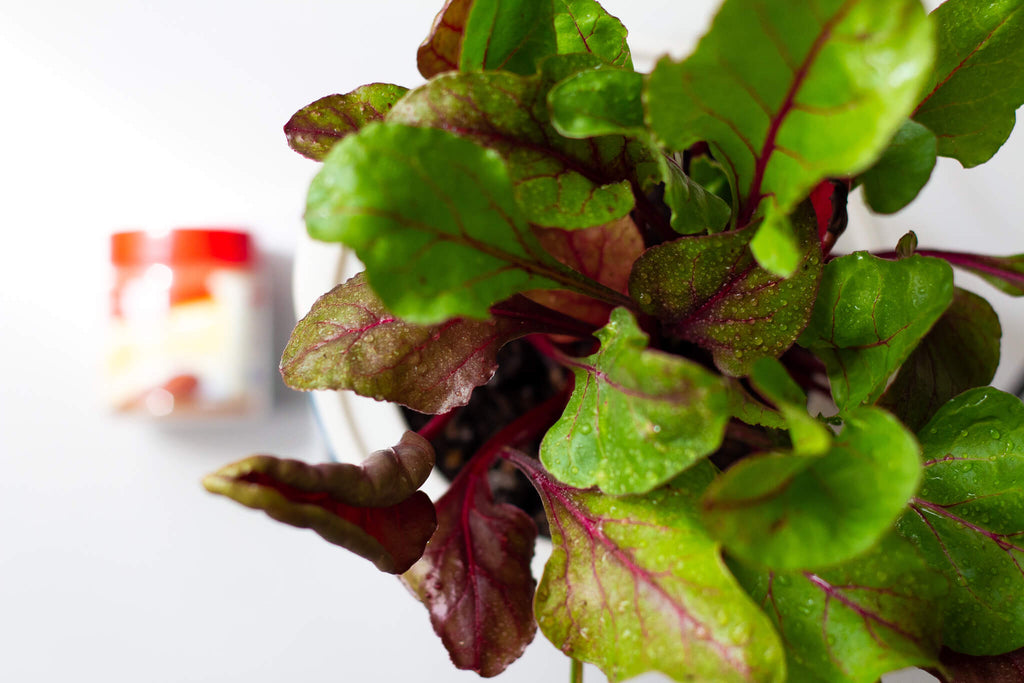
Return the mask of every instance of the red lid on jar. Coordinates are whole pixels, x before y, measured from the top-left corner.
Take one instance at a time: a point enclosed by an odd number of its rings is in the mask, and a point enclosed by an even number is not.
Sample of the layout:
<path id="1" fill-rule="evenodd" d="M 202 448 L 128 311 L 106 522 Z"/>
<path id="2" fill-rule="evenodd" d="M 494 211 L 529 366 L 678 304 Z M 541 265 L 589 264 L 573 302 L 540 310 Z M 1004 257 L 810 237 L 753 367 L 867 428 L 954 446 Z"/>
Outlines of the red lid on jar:
<path id="1" fill-rule="evenodd" d="M 113 234 L 111 240 L 111 262 L 117 266 L 126 266 L 159 263 L 170 265 L 180 265 L 199 262 L 215 262 L 242 265 L 250 263 L 255 256 L 249 233 L 239 230 L 212 228 L 190 228 L 158 233 L 142 231 L 128 231 Z"/>

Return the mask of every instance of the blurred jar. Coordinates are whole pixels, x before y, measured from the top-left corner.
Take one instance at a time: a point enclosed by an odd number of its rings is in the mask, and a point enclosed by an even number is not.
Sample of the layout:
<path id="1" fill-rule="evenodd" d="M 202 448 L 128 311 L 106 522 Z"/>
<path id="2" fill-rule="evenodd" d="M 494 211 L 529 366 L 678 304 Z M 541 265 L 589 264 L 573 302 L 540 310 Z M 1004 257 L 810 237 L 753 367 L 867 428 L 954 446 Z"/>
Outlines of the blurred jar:
<path id="1" fill-rule="evenodd" d="M 111 301 L 110 347 L 107 366 L 108 400 L 115 410 L 158 417 L 242 416 L 264 413 L 270 405 L 271 381 L 269 306 L 253 242 L 246 232 L 227 229 L 178 229 L 161 233 L 138 231 L 114 233 L 110 244 L 114 274 Z"/>

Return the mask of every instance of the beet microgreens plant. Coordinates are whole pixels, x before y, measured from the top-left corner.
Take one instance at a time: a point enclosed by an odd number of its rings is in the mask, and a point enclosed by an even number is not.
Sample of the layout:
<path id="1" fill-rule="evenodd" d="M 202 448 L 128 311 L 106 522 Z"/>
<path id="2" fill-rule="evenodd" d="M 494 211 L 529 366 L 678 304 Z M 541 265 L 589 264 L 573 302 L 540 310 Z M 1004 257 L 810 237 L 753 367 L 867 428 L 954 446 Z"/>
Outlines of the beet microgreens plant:
<path id="1" fill-rule="evenodd" d="M 296 328 L 282 360 L 283 378 L 298 389 L 345 389 L 437 416 L 358 466 L 252 457 L 206 478 L 206 487 L 354 551 L 401 578 L 422 603 L 456 666 L 492 677 L 518 658 L 538 630 L 577 662 L 593 662 L 615 681 L 648 671 L 699 681 L 875 681 L 884 672 L 908 666 L 930 667 L 949 680 L 1018 680 L 1024 629 L 1024 404 L 989 386 L 999 358 L 1000 323 L 984 298 L 954 286 L 952 265 L 975 273 L 1010 295 L 1024 295 L 1024 255 L 1001 257 L 921 249 L 911 232 L 888 254 L 834 252 L 845 225 L 847 193 L 858 185 L 874 211 L 893 213 L 916 197 L 940 155 L 972 167 L 990 158 L 1008 136 L 1024 94 L 1024 0 L 951 0 L 928 16 L 917 0 L 726 0 L 695 52 L 683 61 L 662 58 L 650 74 L 634 72 L 623 25 L 592 0 L 448 0 L 418 53 L 421 87 L 372 84 L 313 102 L 285 127 L 294 149 L 324 164 L 309 190 L 306 221 L 312 237 L 349 246 L 366 271 L 325 294 Z M 435 503 L 418 490 L 435 463 L 434 440 L 495 372 L 500 347 L 523 337 L 568 379 L 491 434 Z M 529 569 L 538 530 L 527 512 L 495 498 L 490 481 L 501 463 L 524 474 L 541 497 L 554 549 L 538 584 Z"/>

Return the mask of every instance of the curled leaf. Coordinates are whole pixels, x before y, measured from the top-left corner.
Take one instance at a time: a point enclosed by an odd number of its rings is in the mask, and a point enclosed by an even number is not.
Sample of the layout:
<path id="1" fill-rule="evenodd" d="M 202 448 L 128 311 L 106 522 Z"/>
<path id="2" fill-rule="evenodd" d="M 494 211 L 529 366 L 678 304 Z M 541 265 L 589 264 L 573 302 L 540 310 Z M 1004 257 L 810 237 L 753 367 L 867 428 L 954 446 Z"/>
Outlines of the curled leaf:
<path id="1" fill-rule="evenodd" d="M 632 70 L 632 62 L 629 48 L 626 41 L 627 30 L 617 18 L 607 13 L 596 0 L 554 0 L 554 24 L 559 54 L 582 53 L 593 54 L 607 64 Z"/>
<path id="2" fill-rule="evenodd" d="M 427 495 L 418 490 L 434 466 L 434 450 L 427 440 L 412 432 L 407 432 L 394 448 L 374 452 L 362 465 L 335 463 L 311 465 L 300 461 L 257 455 L 227 466 L 204 478 L 203 485 L 211 492 L 226 496 L 248 507 L 262 510 L 275 520 L 298 527 L 311 529 L 330 542 L 350 550 L 374 563 L 381 571 L 398 574 L 407 570 L 421 555 L 437 524 L 434 507 Z"/>
<path id="3" fill-rule="evenodd" d="M 284 130 L 290 147 L 304 156 L 317 161 L 322 161 L 335 143 L 346 136 L 357 131 L 369 122 L 383 120 L 385 115 L 408 90 L 401 86 L 377 83 L 362 86 L 345 95 L 335 94 L 324 97 L 298 111 L 285 125 Z"/>
<path id="4" fill-rule="evenodd" d="M 424 78 L 429 79 L 442 72 L 458 70 L 466 22 L 474 0 L 448 0 L 436 16 L 428 36 L 417 50 L 417 62 L 418 70 Z"/>

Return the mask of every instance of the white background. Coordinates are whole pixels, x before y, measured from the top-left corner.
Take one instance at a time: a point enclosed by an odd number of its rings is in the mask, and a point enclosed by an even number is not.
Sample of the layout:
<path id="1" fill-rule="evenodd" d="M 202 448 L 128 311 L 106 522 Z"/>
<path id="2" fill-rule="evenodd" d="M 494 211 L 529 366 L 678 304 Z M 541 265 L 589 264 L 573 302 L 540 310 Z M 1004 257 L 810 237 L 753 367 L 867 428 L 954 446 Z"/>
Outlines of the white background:
<path id="1" fill-rule="evenodd" d="M 107 237 L 113 229 L 235 224 L 253 230 L 268 254 L 278 291 L 277 348 L 287 333 L 289 260 L 299 230 L 305 187 L 317 166 L 288 150 L 280 127 L 296 109 L 323 95 L 378 80 L 416 86 L 415 51 L 440 3 L 411 0 L 221 2 L 181 0 L 61 2 L 0 3 L 0 131 L 0 223 L 3 233 L 0 271 L 0 680 L 15 682 L 349 681 L 476 680 L 476 675 L 454 671 L 430 629 L 426 613 L 392 578 L 312 535 L 285 527 L 201 490 L 201 475 L 255 451 L 319 461 L 325 451 L 304 399 L 279 388 L 275 411 L 267 420 L 171 428 L 108 415 L 99 399 L 107 278 Z M 943 163 L 925 197 L 933 206 L 867 226 L 879 246 L 891 247 L 906 228 L 917 229 L 923 246 L 951 246 L 966 235 L 971 249 L 1023 252 L 1018 166 L 1024 156 L 1020 134 L 988 168 L 963 173 L 955 163 Z M 606 7 L 632 28 L 631 42 L 642 69 L 667 50 L 681 57 L 703 30 L 711 2 L 607 0 Z M 500 681 L 567 680 L 568 664 L 541 636 Z M 1003 342 L 1008 362 L 999 379 L 1007 387 L 1020 371 L 1020 344 Z M 996 296 L 1007 330 L 1021 332 L 1021 304 Z"/>

